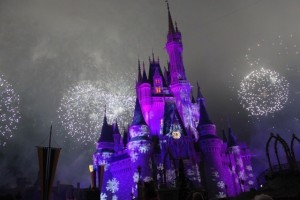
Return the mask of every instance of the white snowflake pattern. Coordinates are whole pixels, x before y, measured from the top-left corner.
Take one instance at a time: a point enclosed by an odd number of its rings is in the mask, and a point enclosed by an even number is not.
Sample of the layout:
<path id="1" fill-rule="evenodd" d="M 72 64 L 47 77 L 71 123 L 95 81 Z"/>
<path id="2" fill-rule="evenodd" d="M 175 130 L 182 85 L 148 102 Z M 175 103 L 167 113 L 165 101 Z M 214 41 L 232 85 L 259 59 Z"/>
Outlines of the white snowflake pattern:
<path id="1" fill-rule="evenodd" d="M 248 171 L 252 171 L 252 166 L 251 165 L 247 165 L 246 168 Z"/>
<path id="2" fill-rule="evenodd" d="M 236 160 L 236 164 L 239 166 L 243 166 L 243 162 L 241 158 L 239 158 Z"/>
<path id="3" fill-rule="evenodd" d="M 241 179 L 246 179 L 247 178 L 243 171 L 239 171 L 241 172 L 238 172 L 238 177 Z"/>
<path id="4" fill-rule="evenodd" d="M 112 200 L 118 200 L 118 197 L 115 195 L 113 195 L 112 198 Z"/>
<path id="5" fill-rule="evenodd" d="M 249 177 L 253 177 L 255 176 L 251 173 L 250 172 Z"/>
<path id="6" fill-rule="evenodd" d="M 138 154 L 135 152 L 131 152 L 133 153 L 130 153 L 131 160 L 133 163 L 137 161 L 138 157 Z"/>
<path id="7" fill-rule="evenodd" d="M 152 177 L 147 176 L 142 180 L 145 182 L 149 182 L 153 180 Z"/>
<path id="8" fill-rule="evenodd" d="M 226 196 L 227 195 L 223 192 L 219 192 L 216 196 L 216 198 L 225 198 Z"/>
<path id="9" fill-rule="evenodd" d="M 149 151 L 150 149 L 150 144 L 144 144 L 139 147 L 139 151 L 142 153 L 145 153 Z"/>
<path id="10" fill-rule="evenodd" d="M 110 192 L 114 193 L 119 190 L 119 182 L 116 178 L 112 178 L 114 179 L 108 180 L 106 189 L 109 191 L 112 191 Z"/>
<path id="11" fill-rule="evenodd" d="M 174 183 L 175 182 L 176 174 L 175 175 L 175 170 L 169 169 L 170 170 L 166 170 L 167 182 Z"/>
<path id="12" fill-rule="evenodd" d="M 162 163 L 159 163 L 159 165 L 157 167 L 158 170 L 163 170 L 164 168 Z"/>
<path id="13" fill-rule="evenodd" d="M 212 174 L 212 176 L 218 178 L 219 176 L 219 172 L 215 171 L 213 171 Z"/>
<path id="14" fill-rule="evenodd" d="M 225 187 L 225 183 L 223 181 L 219 181 L 217 184 L 218 187 L 222 189 L 226 188 Z"/>
<path id="15" fill-rule="evenodd" d="M 104 171 L 108 171 L 107 170 L 110 165 L 106 160 L 100 160 L 99 163 L 99 165 L 104 165 Z"/>
<path id="16" fill-rule="evenodd" d="M 251 180 L 249 181 L 248 182 L 249 185 L 253 185 L 255 183 Z"/>
<path id="17" fill-rule="evenodd" d="M 111 157 L 112 155 L 112 153 L 104 152 L 102 154 L 102 158 L 107 159 Z"/>
<path id="18" fill-rule="evenodd" d="M 190 176 L 194 176 L 195 174 L 194 170 L 190 169 L 187 169 L 187 175 Z"/>
<path id="19" fill-rule="evenodd" d="M 137 183 L 139 179 L 139 175 L 138 172 L 135 172 L 133 176 L 133 179 L 134 183 Z"/>
<path id="20" fill-rule="evenodd" d="M 100 200 L 106 200 L 107 199 L 107 195 L 105 193 L 101 193 L 100 198 Z"/>
<path id="21" fill-rule="evenodd" d="M 135 150 L 138 146 L 139 148 L 139 141 L 131 141 L 133 142 L 129 142 L 128 145 L 128 149 L 131 150 Z"/>

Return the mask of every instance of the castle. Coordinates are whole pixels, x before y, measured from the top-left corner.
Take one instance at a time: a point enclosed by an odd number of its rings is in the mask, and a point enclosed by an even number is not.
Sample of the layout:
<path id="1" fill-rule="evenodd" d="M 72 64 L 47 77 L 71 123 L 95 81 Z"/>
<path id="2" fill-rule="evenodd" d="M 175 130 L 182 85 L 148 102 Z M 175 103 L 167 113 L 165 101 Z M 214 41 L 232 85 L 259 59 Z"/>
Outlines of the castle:
<path id="1" fill-rule="evenodd" d="M 175 188 L 181 184 L 178 180 L 184 176 L 185 184 L 195 188 L 205 188 L 209 199 L 222 198 L 229 196 L 235 196 L 240 193 L 254 187 L 254 177 L 251 162 L 251 154 L 247 146 L 239 144 L 231 129 L 226 134 L 223 130 L 222 139 L 216 134 L 216 126 L 210 119 L 205 106 L 205 100 L 197 83 L 197 95 L 196 100 L 193 96 L 190 83 L 187 79 L 183 62 L 182 53 L 183 49 L 182 36 L 176 24 L 174 25 L 168 5 L 168 29 L 167 40 L 165 48 L 169 58 L 168 68 L 162 71 L 159 60 L 150 59 L 149 70 L 146 74 L 145 64 L 138 63 L 138 75 L 136 85 L 136 101 L 133 120 L 127 131 L 121 136 L 117 122 L 109 125 L 105 114 L 101 134 L 97 143 L 95 152 L 93 156 L 93 166 L 96 171 L 100 166 L 104 166 L 104 174 L 101 195 L 101 199 L 115 199 L 129 200 L 138 193 L 137 182 L 153 180 L 159 188 Z"/>

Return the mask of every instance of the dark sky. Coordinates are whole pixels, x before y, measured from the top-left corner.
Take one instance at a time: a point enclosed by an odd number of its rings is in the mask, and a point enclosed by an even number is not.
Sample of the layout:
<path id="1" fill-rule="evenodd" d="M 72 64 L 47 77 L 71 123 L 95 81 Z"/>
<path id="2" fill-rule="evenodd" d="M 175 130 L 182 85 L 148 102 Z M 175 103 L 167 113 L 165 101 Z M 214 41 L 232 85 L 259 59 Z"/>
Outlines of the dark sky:
<path id="1" fill-rule="evenodd" d="M 125 0 L 121 1 L 113 0 L 108 1 L 100 0 L 29 0 L 25 1 L 9 0 L 0 0 L 0 72 L 20 96 L 20 112 L 22 117 L 14 136 L 5 147 L 0 147 L 0 166 L 1 184 L 14 184 L 14 177 L 25 176 L 35 181 L 37 173 L 37 163 L 35 147 L 43 142 L 49 131 L 50 123 L 54 121 L 54 132 L 57 128 L 57 111 L 64 91 L 77 81 L 102 79 L 106 72 L 116 73 L 135 72 L 138 58 L 147 62 L 152 50 L 164 66 L 167 61 L 167 56 L 164 50 L 167 30 L 167 12 L 164 0 Z M 300 43 L 300 1 L 296 0 L 208 0 L 192 1 L 170 0 L 170 6 L 173 19 L 176 20 L 183 37 L 185 70 L 192 85 L 199 81 L 212 119 L 217 125 L 219 130 L 230 125 L 240 140 L 248 144 L 256 156 L 254 166 L 259 171 L 265 168 L 265 159 L 264 146 L 270 131 L 282 134 L 289 142 L 292 131 L 299 134 L 299 93 L 300 89 L 299 70 L 300 57 L 295 54 Z M 290 83 L 289 101 L 281 111 L 259 118 L 249 116 L 239 103 L 237 89 L 241 80 L 255 68 L 249 66 L 244 57 L 250 47 L 252 57 L 261 59 L 263 64 L 283 75 Z M 74 184 L 78 181 L 88 184 L 88 165 L 92 160 L 92 154 L 88 150 L 68 149 L 62 151 L 57 177 L 61 182 Z M 57 145 L 64 148 L 64 144 L 58 134 L 54 139 Z M 290 53 L 279 56 L 279 51 Z M 283 39 L 283 47 L 278 46 Z M 262 44 L 262 48 L 258 48 L 257 44 Z"/>

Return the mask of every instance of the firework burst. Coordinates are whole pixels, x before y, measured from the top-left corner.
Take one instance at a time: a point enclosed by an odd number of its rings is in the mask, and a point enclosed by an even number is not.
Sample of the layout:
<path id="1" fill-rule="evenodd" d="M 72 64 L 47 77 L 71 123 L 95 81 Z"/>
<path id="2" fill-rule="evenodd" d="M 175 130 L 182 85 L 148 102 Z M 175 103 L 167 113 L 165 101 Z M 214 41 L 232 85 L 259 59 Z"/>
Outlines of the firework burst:
<path id="1" fill-rule="evenodd" d="M 269 113 L 273 113 L 277 111 L 282 109 L 286 103 L 288 99 L 289 88 L 289 84 L 283 76 L 276 72 L 271 70 L 262 68 L 262 69 L 253 71 L 243 79 L 240 85 L 240 89 L 238 91 L 238 96 L 243 107 L 253 115 L 257 116 L 268 115 Z"/>
<path id="2" fill-rule="evenodd" d="M 1 76 L 0 77 L 0 129 L 0 146 L 5 146 L 8 140 L 13 137 L 13 132 L 17 129 L 17 125 L 20 119 L 19 106 L 19 97 L 15 92 L 11 85 Z"/>
<path id="3" fill-rule="evenodd" d="M 58 110 L 59 118 L 64 129 L 67 133 L 66 137 L 70 137 L 74 139 L 75 142 L 85 145 L 94 144 L 100 136 L 105 107 L 106 107 L 106 111 L 109 122 L 111 123 L 115 120 L 118 120 L 118 124 L 126 126 L 132 119 L 135 97 L 132 85 L 126 83 L 132 79 L 127 77 L 118 77 L 118 79 L 110 77 L 107 81 L 82 81 L 73 86 L 65 92 L 61 101 L 61 105 Z"/>

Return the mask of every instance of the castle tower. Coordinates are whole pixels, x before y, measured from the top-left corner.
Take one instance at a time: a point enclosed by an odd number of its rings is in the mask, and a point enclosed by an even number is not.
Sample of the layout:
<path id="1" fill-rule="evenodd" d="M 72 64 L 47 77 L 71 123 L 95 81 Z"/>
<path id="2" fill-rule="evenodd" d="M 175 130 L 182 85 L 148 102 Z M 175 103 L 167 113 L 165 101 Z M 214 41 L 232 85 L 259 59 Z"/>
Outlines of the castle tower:
<path id="1" fill-rule="evenodd" d="M 191 116 L 192 111 L 192 107 L 190 99 L 191 87 L 189 82 L 187 81 L 184 68 L 182 56 L 183 49 L 181 33 L 178 29 L 177 24 L 174 26 L 169 7 L 169 5 L 167 2 L 168 14 L 168 20 L 169 28 L 167 36 L 167 40 L 165 48 L 168 54 L 169 60 L 169 66 L 170 84 L 169 86 L 171 91 L 174 96 L 176 103 L 177 108 L 181 117 L 186 128 L 193 126 L 193 119 Z"/>
<path id="2" fill-rule="evenodd" d="M 142 79 L 138 82 L 137 87 L 137 95 L 139 102 L 141 105 L 142 112 L 145 120 L 148 125 L 149 123 L 149 115 L 151 107 L 151 85 L 148 80 L 145 68 L 144 61 L 143 63 L 143 72 Z"/>
<path id="3" fill-rule="evenodd" d="M 179 30 L 178 31 L 177 23 L 175 29 L 174 26 L 173 21 L 171 15 L 169 7 L 169 5 L 167 2 L 168 14 L 168 20 L 169 28 L 167 38 L 166 49 L 169 57 L 170 65 L 171 84 L 175 84 L 179 82 L 179 80 L 186 80 L 185 70 L 184 68 L 182 56 L 183 47 L 181 39 L 181 34 Z"/>
<path id="4" fill-rule="evenodd" d="M 248 177 L 245 172 L 244 160 L 242 156 L 243 156 L 243 150 L 239 144 L 238 145 L 237 139 L 233 132 L 231 128 L 228 128 L 228 151 L 230 158 L 231 165 L 231 169 L 236 176 L 235 185 L 236 190 L 236 194 L 241 193 L 239 192 L 247 191 L 249 188 L 247 184 L 247 181 Z M 245 161 L 249 161 L 247 158 Z"/>
<path id="5" fill-rule="evenodd" d="M 138 170 L 136 170 L 140 167 L 141 169 L 140 179 L 152 179 L 152 169 L 149 167 L 151 166 L 150 159 L 152 151 L 152 142 L 149 137 L 149 128 L 144 119 L 140 105 L 140 104 L 137 98 L 136 101 L 133 120 L 129 129 L 130 139 L 130 140 L 127 145 L 128 153 L 130 155 L 134 182 L 137 183 L 138 181 Z"/>
<path id="6" fill-rule="evenodd" d="M 201 162 L 200 166 L 202 166 L 202 178 L 204 178 L 203 184 L 208 191 L 208 195 L 209 199 L 222 198 L 227 196 L 226 186 L 224 178 L 224 171 L 222 161 L 222 141 L 216 134 L 216 126 L 212 122 L 209 117 L 204 104 L 204 98 L 202 98 L 199 103 L 200 103 L 200 118 L 199 123 L 197 128 L 200 135 L 199 140 L 202 154 L 201 155 Z"/>
<path id="7" fill-rule="evenodd" d="M 114 146 L 114 151 L 117 152 L 120 150 L 121 150 L 122 147 L 121 142 L 121 134 L 120 134 L 118 125 L 117 120 L 113 125 L 113 130 Z"/>

